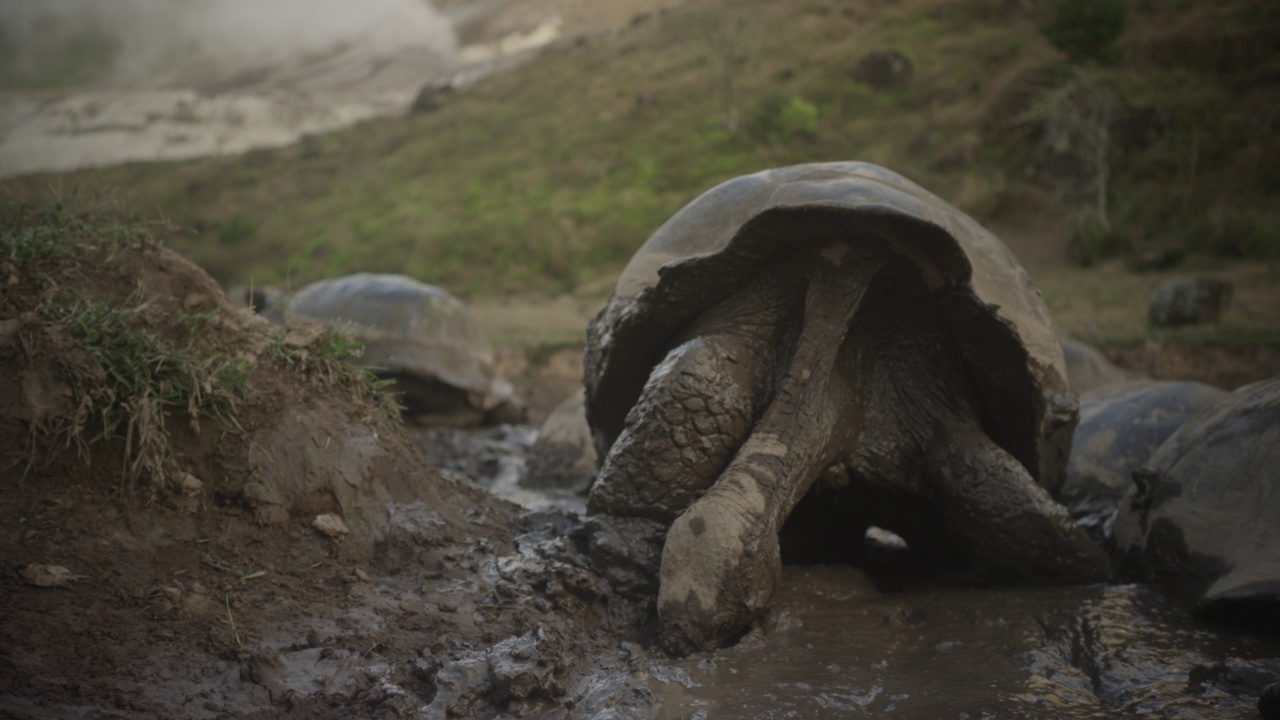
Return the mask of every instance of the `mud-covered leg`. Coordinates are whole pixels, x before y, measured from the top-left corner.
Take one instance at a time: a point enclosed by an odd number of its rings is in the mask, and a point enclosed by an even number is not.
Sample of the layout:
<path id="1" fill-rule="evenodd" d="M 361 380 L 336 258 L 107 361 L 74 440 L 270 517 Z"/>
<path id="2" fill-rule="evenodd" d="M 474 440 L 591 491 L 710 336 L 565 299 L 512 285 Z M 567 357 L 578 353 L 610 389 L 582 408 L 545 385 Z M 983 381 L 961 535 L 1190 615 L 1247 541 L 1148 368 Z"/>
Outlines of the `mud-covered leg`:
<path id="1" fill-rule="evenodd" d="M 774 360 L 776 340 L 785 316 L 798 305 L 797 289 L 800 279 L 795 273 L 779 272 L 759 280 L 698 319 L 652 373 L 640 397 L 627 416 L 623 430 L 607 454 L 589 496 L 592 559 L 620 593 L 635 597 L 651 596 L 656 587 L 662 546 L 669 524 L 715 480 L 750 431 Z"/>
<path id="2" fill-rule="evenodd" d="M 677 654 L 715 648 L 733 640 L 765 607 L 775 588 L 781 571 L 777 531 L 817 475 L 834 460 L 834 449 L 846 443 L 845 393 L 831 373 L 838 348 L 870 282 L 883 263 L 879 258 L 845 258 L 847 246 L 835 243 L 814 259 L 801 331 L 791 363 L 772 402 L 724 472 L 710 489 L 673 522 L 663 549 L 658 604 L 663 646 Z"/>
<path id="3" fill-rule="evenodd" d="M 627 418 L 624 430 L 611 448 L 590 491 L 588 506 L 592 512 L 648 518 L 668 524 L 707 488 L 722 471 L 751 428 L 758 384 L 756 365 L 761 361 L 755 344 L 733 335 L 698 336 L 679 345 L 655 368 L 640 397 Z"/>
<path id="4" fill-rule="evenodd" d="M 983 578 L 993 582 L 1014 581 L 1021 583 L 1063 584 L 1102 581 L 1109 573 L 1107 556 L 1076 525 L 1067 510 L 1052 499 L 1048 492 L 1034 481 L 1023 466 L 973 425 L 963 424 L 940 430 L 930 449 L 931 480 L 947 522 L 949 533 L 965 546 L 974 568 Z"/>

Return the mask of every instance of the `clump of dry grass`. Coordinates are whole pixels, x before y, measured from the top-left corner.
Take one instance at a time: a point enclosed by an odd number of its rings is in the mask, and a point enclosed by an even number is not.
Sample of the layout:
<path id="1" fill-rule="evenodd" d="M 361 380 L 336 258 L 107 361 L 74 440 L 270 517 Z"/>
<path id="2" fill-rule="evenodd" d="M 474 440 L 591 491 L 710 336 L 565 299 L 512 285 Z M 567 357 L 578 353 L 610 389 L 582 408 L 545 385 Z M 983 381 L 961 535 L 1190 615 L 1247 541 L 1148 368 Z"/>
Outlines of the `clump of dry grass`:
<path id="1" fill-rule="evenodd" d="M 121 478 L 127 490 L 145 478 L 154 490 L 177 476 L 177 463 L 170 445 L 168 422 L 175 416 L 185 418 L 197 432 L 201 418 L 210 418 L 234 428 L 237 405 L 245 396 L 253 363 L 211 349 L 201 342 L 203 330 L 219 310 L 156 312 L 157 301 L 136 290 L 118 302 L 94 298 L 87 275 L 112 268 L 122 253 L 156 245 L 156 240 L 145 226 L 74 214 L 55 204 L 41 208 L 13 208 L 0 219 L 0 265 L 24 280 L 11 282 L 0 306 L 0 317 L 18 328 L 9 336 L 9 352 L 16 350 L 24 364 L 24 391 L 47 396 L 46 410 L 31 418 L 28 469 L 37 461 L 37 448 L 45 448 L 49 460 L 70 449 L 87 461 L 90 445 L 105 440 L 121 440 L 124 446 Z"/>
<path id="2" fill-rule="evenodd" d="M 363 345 L 340 328 L 315 324 L 281 327 L 269 340 L 267 350 L 281 362 L 295 371 L 323 384 L 344 387 L 372 405 L 384 420 L 398 422 L 402 409 L 394 395 L 384 390 L 395 381 L 381 378 L 371 370 L 355 364 L 363 352 Z"/>

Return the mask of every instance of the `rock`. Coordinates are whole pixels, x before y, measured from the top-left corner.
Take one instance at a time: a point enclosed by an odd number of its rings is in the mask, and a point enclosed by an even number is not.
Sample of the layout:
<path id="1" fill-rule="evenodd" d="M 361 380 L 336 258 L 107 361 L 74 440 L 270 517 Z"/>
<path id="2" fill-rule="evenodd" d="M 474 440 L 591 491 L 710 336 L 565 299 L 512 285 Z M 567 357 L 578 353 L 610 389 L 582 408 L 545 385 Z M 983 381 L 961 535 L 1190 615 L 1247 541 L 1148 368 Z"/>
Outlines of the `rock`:
<path id="1" fill-rule="evenodd" d="M 910 78 L 913 72 L 913 66 L 909 59 L 899 52 L 890 50 L 876 50 L 868 53 L 861 58 L 855 68 L 853 74 L 856 79 L 877 90 L 886 90 L 904 85 Z"/>
<path id="2" fill-rule="evenodd" d="M 1096 349 L 1084 343 L 1072 340 L 1062 339 L 1061 344 L 1063 349 L 1070 390 L 1081 395 L 1100 387 L 1123 382 L 1142 379 L 1142 375 L 1133 371 L 1121 368 L 1112 363 Z"/>
<path id="3" fill-rule="evenodd" d="M 487 655 L 481 651 L 469 651 L 459 658 L 446 662 L 435 675 L 436 696 L 420 715 L 427 720 L 443 720 L 450 718 L 475 716 L 475 711 L 488 705 L 487 696 L 490 690 L 490 664 Z"/>
<path id="4" fill-rule="evenodd" d="M 507 639 L 491 648 L 489 652 L 490 672 L 490 683 L 493 699 L 499 703 L 522 700 L 539 695 L 550 697 L 563 693 L 563 688 L 556 676 L 559 669 L 554 661 L 544 632 L 540 628 L 525 635 Z"/>
<path id="5" fill-rule="evenodd" d="M 1218 319 L 1230 304 L 1233 288 L 1229 281 L 1213 278 L 1184 276 L 1171 279 L 1160 285 L 1152 295 L 1149 308 L 1149 316 L 1152 323 L 1161 326 L 1167 326 L 1208 322 Z"/>
<path id="6" fill-rule="evenodd" d="M 331 513 L 327 513 L 316 516 L 312 523 L 312 527 L 328 537 L 336 539 L 340 538 L 349 534 L 350 530 L 341 516 Z"/>
<path id="7" fill-rule="evenodd" d="M 909 547 L 906 541 L 900 536 L 893 532 L 877 526 L 869 526 L 865 533 L 865 542 L 870 550 L 883 554 L 893 554 L 907 551 Z"/>
<path id="8" fill-rule="evenodd" d="M 580 388 L 554 409 L 540 427 L 537 439 L 531 451 L 527 471 L 521 484 L 535 489 L 551 487 L 581 490 L 589 486 L 596 474 L 597 458 L 585 412 L 585 391 Z"/>
<path id="9" fill-rule="evenodd" d="M 589 555 L 592 566 L 622 597 L 643 598 L 657 591 L 657 576 L 666 529 L 664 524 L 646 518 L 595 516 L 588 516 L 585 523 L 589 541 Z"/>
<path id="10" fill-rule="evenodd" d="M 454 97 L 456 90 L 450 81 L 436 81 L 424 85 L 419 91 L 410 107 L 410 114 L 428 113 L 438 109 L 451 100 Z"/>

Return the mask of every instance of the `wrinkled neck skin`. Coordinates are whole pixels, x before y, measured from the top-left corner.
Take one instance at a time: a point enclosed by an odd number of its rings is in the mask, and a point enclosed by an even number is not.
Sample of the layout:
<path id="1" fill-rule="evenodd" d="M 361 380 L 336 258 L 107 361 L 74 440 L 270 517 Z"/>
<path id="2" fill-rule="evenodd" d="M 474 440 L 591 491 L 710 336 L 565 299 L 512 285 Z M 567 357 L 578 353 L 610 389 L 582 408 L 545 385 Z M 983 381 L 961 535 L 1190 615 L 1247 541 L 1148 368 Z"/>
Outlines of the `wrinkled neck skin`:
<path id="1" fill-rule="evenodd" d="M 974 566 L 994 578 L 1017 577 L 1038 567 L 1041 553 L 1058 553 L 1073 559 L 1050 578 L 1092 576 L 1100 558 L 1059 508 L 1017 462 L 984 435 L 958 347 L 916 265 L 890 252 L 836 241 L 811 254 L 779 263 L 691 325 L 652 375 L 604 462 L 588 503 L 593 511 L 670 522 L 659 569 L 658 611 L 664 647 L 678 655 L 732 643 L 764 610 L 777 585 L 781 568 L 777 533 L 792 510 L 824 469 L 841 462 L 869 480 L 904 486 L 910 495 L 933 498 L 958 510 L 945 513 L 948 530 L 980 552 Z M 1017 546 L 1022 534 L 1035 540 L 1031 549 L 1012 551 L 984 539 L 984 532 Z"/>

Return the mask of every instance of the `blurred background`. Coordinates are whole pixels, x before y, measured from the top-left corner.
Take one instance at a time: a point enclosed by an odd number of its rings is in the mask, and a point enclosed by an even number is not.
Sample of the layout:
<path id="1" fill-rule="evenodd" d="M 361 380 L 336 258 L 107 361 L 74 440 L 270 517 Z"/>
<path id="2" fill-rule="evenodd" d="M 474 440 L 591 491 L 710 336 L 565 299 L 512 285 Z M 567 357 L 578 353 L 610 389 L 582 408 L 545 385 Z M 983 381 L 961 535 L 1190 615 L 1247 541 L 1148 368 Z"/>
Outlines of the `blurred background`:
<path id="1" fill-rule="evenodd" d="M 224 282 L 289 286 L 357 271 L 404 272 L 471 300 L 499 343 L 575 343 L 621 267 L 649 233 L 696 194 L 729 177 L 792 163 L 853 158 L 883 164 L 920 183 L 995 230 L 1023 259 L 1064 331 L 1104 345 L 1164 340 L 1280 345 L 1280 202 L 1280 15 L 1268 0 L 322 0 L 7 0 L 0 11 L 0 192 L 9 201 L 56 197 L 176 226 L 168 242 Z M 1167 330 L 1148 327 L 1144 304 L 1159 281 L 1184 272 L 1212 272 L 1234 283 L 1233 310 L 1211 326 Z"/>

